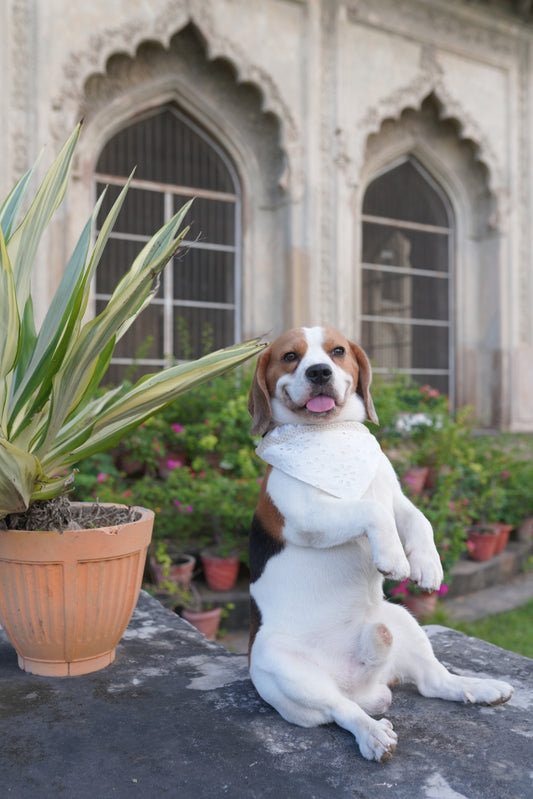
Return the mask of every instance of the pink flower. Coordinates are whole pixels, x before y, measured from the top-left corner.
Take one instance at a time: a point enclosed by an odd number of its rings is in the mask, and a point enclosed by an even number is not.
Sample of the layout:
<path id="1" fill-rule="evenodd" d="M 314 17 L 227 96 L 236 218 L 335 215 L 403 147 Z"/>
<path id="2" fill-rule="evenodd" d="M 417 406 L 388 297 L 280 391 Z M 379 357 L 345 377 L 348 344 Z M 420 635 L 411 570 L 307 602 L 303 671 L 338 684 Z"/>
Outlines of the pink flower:
<path id="1" fill-rule="evenodd" d="M 256 480 L 256 482 L 260 485 L 262 484 L 263 480 L 263 478 L 259 477 Z"/>
<path id="2" fill-rule="evenodd" d="M 101 472 L 97 474 L 97 482 L 99 483 L 103 483 L 108 478 L 108 474 Z"/>
<path id="3" fill-rule="evenodd" d="M 396 586 L 390 589 L 389 593 L 394 596 L 396 595 L 408 593 L 408 589 L 409 579 L 406 579 L 400 583 Z"/>
<path id="4" fill-rule="evenodd" d="M 449 589 L 449 586 L 443 583 L 440 587 L 438 591 L 439 596 L 443 596 L 447 594 Z"/>
<path id="5" fill-rule="evenodd" d="M 174 501 L 173 499 L 173 503 L 181 512 L 182 508 L 182 505 L 180 501 L 176 499 Z"/>
<path id="6" fill-rule="evenodd" d="M 503 470 L 505 471 L 501 472 L 500 477 L 503 480 L 505 480 L 509 478 L 510 476 L 510 471 L 508 470 Z"/>
<path id="7" fill-rule="evenodd" d="M 179 468 L 183 465 L 181 461 L 169 459 L 168 461 L 167 459 L 167 466 L 170 470 L 174 470 L 175 468 Z"/>
<path id="8" fill-rule="evenodd" d="M 475 545 L 472 541 L 468 540 L 466 542 L 466 547 L 467 549 L 470 553 L 474 551 L 475 549 Z"/>
<path id="9" fill-rule="evenodd" d="M 127 490 L 125 490 L 122 495 L 125 499 L 126 498 L 133 496 L 133 491 L 129 489 Z"/>
<path id="10" fill-rule="evenodd" d="M 171 423 L 171 429 L 177 434 L 184 432 L 184 427 L 177 423 L 173 423 L 172 425 Z"/>
<path id="11" fill-rule="evenodd" d="M 189 506 L 186 506 L 185 511 L 188 513 L 192 513 L 193 511 L 193 507 L 191 505 L 187 505 Z"/>

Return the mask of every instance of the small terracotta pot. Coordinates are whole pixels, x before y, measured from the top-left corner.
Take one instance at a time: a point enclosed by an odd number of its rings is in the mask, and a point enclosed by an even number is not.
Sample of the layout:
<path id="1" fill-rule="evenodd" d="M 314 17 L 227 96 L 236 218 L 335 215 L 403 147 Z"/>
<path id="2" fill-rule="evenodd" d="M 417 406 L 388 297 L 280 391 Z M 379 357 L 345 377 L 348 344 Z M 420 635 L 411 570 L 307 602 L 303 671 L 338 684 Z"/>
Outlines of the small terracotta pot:
<path id="1" fill-rule="evenodd" d="M 501 554 L 504 550 L 507 544 L 511 530 L 513 529 L 513 524 L 496 523 L 497 531 L 497 538 L 495 550 L 495 555 Z"/>
<path id="2" fill-rule="evenodd" d="M 138 600 L 148 546 L 152 535 L 154 512 L 136 507 L 139 514 L 137 521 L 110 527 L 59 532 L 8 530 L 0 534 L 0 623 L 17 652 L 19 667 L 26 671 L 43 676 L 73 676 L 96 671 L 114 662 L 116 646 L 129 622 Z"/>
<path id="3" fill-rule="evenodd" d="M 220 623 L 222 611 L 222 607 L 217 607 L 212 609 L 203 611 L 195 611 L 184 609 L 181 613 L 182 617 L 199 630 L 208 639 L 213 641 L 216 637 Z"/>
<path id="4" fill-rule="evenodd" d="M 411 594 L 402 600 L 402 604 L 414 615 L 417 620 L 422 620 L 432 615 L 436 609 L 438 596 L 438 592 L 429 592 L 431 593 Z"/>
<path id="5" fill-rule="evenodd" d="M 408 491 L 411 495 L 416 496 L 421 494 L 425 486 L 429 473 L 429 467 L 413 467 L 402 473 L 402 482 L 408 489 Z"/>
<path id="6" fill-rule="evenodd" d="M 229 590 L 235 586 L 238 575 L 240 563 L 240 559 L 238 555 L 223 558 L 213 556 L 206 554 L 201 554 L 201 558 L 204 571 L 204 575 L 208 586 L 211 590 Z"/>
<path id="7" fill-rule="evenodd" d="M 468 533 L 468 540 L 469 544 L 468 551 L 469 558 L 478 561 L 488 561 L 494 556 L 498 539 L 498 533 L 492 532 L 482 532 L 481 529 L 477 530 L 471 528 Z"/>
<path id="8" fill-rule="evenodd" d="M 173 562 L 169 569 L 168 574 L 162 565 L 158 563 L 154 556 L 150 556 L 149 560 L 152 577 L 157 587 L 165 581 L 176 582 L 181 589 L 186 590 L 189 588 L 196 563 L 196 557 L 183 552 L 178 558 L 177 562 Z"/>

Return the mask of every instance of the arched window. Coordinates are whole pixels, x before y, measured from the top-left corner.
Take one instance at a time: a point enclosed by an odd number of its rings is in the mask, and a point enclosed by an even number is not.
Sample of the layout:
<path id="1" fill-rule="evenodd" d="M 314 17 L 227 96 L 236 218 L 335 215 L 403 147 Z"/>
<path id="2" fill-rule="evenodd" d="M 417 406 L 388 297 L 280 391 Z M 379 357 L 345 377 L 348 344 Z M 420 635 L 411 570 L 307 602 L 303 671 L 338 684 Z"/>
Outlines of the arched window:
<path id="1" fill-rule="evenodd" d="M 110 185 L 99 218 L 100 224 L 135 166 L 135 176 L 96 275 L 96 312 L 100 311 L 120 278 L 151 235 L 191 197 L 196 198 L 186 221 L 192 227 L 187 239 L 187 254 L 179 253 L 165 269 L 157 295 L 117 345 L 109 375 L 116 382 L 136 364 L 136 375 L 154 371 L 173 361 L 200 356 L 208 348 L 228 346 L 240 338 L 240 241 L 241 191 L 235 169 L 223 150 L 209 135 L 174 106 L 169 105 L 137 120 L 114 136 L 105 146 L 98 160 L 95 177 L 97 194 Z"/>
<path id="2" fill-rule="evenodd" d="M 429 384 L 453 398 L 453 288 L 452 284 L 453 226 L 448 203 L 441 191 L 414 158 L 409 158 L 374 179 L 368 186 L 363 200 L 362 259 L 362 344 L 373 361 L 377 372 L 400 372 L 410 374 L 417 382 Z"/>

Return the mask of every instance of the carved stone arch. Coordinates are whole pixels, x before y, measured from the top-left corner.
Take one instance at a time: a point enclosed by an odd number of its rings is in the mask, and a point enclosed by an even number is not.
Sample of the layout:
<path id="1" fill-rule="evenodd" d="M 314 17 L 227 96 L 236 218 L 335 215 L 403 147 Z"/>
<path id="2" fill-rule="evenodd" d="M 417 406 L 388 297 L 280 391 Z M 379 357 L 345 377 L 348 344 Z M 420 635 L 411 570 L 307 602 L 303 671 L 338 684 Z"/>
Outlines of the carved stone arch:
<path id="1" fill-rule="evenodd" d="M 131 54 L 117 51 L 106 59 L 105 72 L 94 71 L 84 80 L 82 93 L 77 97 L 77 115 L 86 119 L 77 152 L 76 169 L 77 181 L 69 197 L 68 242 L 72 247 L 79 232 L 73 229 L 77 220 L 88 218 L 93 198 L 93 175 L 98 157 L 107 141 L 138 118 L 169 105 L 174 105 L 217 143 L 229 158 L 237 172 L 242 190 L 241 238 L 242 248 L 242 329 L 245 336 L 260 334 L 272 327 L 272 320 L 265 317 L 273 306 L 281 319 L 275 321 L 280 328 L 283 310 L 275 296 L 281 293 L 278 287 L 285 285 L 284 260 L 288 246 L 284 224 L 288 192 L 281 182 L 287 172 L 286 152 L 281 148 L 281 123 L 279 117 L 265 109 L 262 93 L 255 83 L 238 82 L 233 64 L 222 58 L 209 60 L 203 36 L 195 25 L 187 24 L 166 42 L 144 38 Z"/>
<path id="2" fill-rule="evenodd" d="M 463 137 L 461 127 L 455 118 L 446 117 L 443 113 L 441 104 L 433 92 L 422 100 L 418 108 L 407 107 L 395 118 L 387 117 L 382 123 L 379 129 L 367 137 L 364 161 L 360 175 L 360 196 L 362 197 L 366 186 L 379 172 L 387 170 L 393 162 L 408 156 L 414 157 L 440 187 L 450 202 L 458 225 L 463 226 L 468 219 L 468 234 L 478 236 L 486 235 L 487 229 L 493 227 L 496 210 L 497 200 L 490 186 L 490 169 L 481 158 L 478 145 L 472 139 Z"/>
<path id="3" fill-rule="evenodd" d="M 86 83 L 96 76 L 105 77 L 113 60 L 117 58 L 136 62 L 145 47 L 157 46 L 163 51 L 171 51 L 173 39 L 188 26 L 193 27 L 201 40 L 207 61 L 225 61 L 231 64 L 236 84 L 254 86 L 259 93 L 261 108 L 265 115 L 274 115 L 280 124 L 279 144 L 285 151 L 291 176 L 301 176 L 300 153 L 300 134 L 295 120 L 280 88 L 269 74 L 251 60 L 245 50 L 233 39 L 218 30 L 208 0 L 170 0 L 158 14 L 130 16 L 119 26 L 101 29 L 88 35 L 86 47 L 70 54 L 64 66 L 62 82 L 52 107 L 52 134 L 58 146 L 75 122 L 86 115 Z"/>
<path id="4" fill-rule="evenodd" d="M 360 207 L 367 187 L 375 177 L 390 170 L 398 162 L 409 157 L 416 159 L 447 198 L 453 212 L 455 247 L 455 287 L 456 397 L 458 405 L 474 405 L 480 418 L 491 424 L 500 425 L 501 402 L 498 394 L 502 376 L 497 365 L 502 344 L 501 317 L 501 297 L 497 291 L 502 267 L 502 230 L 493 223 L 498 212 L 500 198 L 495 196 L 494 179 L 478 142 L 464 135 L 465 129 L 454 116 L 448 116 L 436 94 L 431 91 L 417 107 L 407 106 L 395 116 L 386 116 L 381 123 L 368 137 L 357 193 Z"/>
<path id="5" fill-rule="evenodd" d="M 377 104 L 369 108 L 360 124 L 363 146 L 387 124 L 394 121 L 400 121 L 406 113 L 420 111 L 430 98 L 437 109 L 438 119 L 445 124 L 451 124 L 455 126 L 457 138 L 470 146 L 475 161 L 479 162 L 487 171 L 487 184 L 496 201 L 496 206 L 490 224 L 495 227 L 504 227 L 508 213 L 508 192 L 504 178 L 504 172 L 488 137 L 476 120 L 450 92 L 446 87 L 443 78 L 443 72 L 431 47 L 422 48 L 419 73 L 415 79 L 403 87 L 380 99 Z M 364 168 L 365 157 L 362 152 L 359 167 Z"/>

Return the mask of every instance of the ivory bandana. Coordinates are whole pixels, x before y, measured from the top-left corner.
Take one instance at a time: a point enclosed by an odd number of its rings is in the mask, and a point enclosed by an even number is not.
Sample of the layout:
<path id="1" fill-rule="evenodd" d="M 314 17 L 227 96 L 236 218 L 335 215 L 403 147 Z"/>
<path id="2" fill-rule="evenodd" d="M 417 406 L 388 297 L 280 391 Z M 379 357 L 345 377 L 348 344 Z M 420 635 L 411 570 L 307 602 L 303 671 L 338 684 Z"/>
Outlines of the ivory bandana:
<path id="1" fill-rule="evenodd" d="M 363 424 L 356 422 L 336 423 L 298 426 L 290 425 L 275 428 L 264 437 L 256 449 L 258 456 L 268 464 L 297 479 L 340 499 L 358 499 L 362 497 L 375 477 L 382 453 L 379 443 Z"/>

